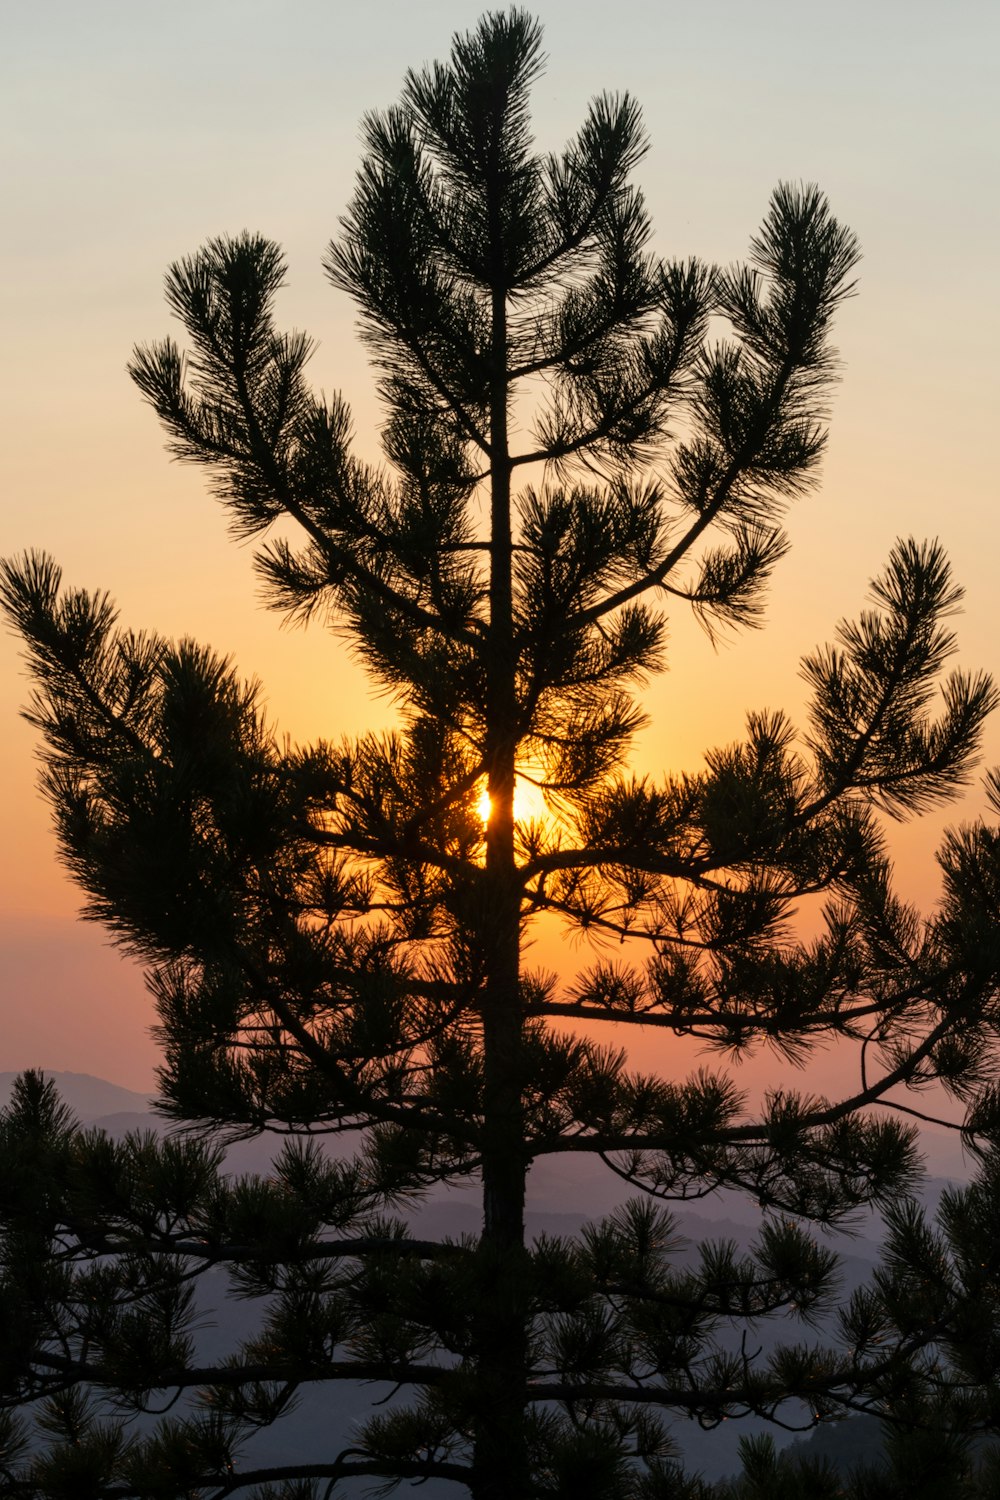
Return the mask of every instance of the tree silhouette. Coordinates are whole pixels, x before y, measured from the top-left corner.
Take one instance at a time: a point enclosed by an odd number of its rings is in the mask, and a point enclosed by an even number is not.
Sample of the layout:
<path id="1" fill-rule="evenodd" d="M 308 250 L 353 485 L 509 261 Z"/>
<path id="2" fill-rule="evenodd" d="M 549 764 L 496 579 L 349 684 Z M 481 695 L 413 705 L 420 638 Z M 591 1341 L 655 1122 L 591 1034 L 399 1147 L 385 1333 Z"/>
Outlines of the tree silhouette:
<path id="1" fill-rule="evenodd" d="M 802 666 L 813 696 L 804 736 L 777 712 L 750 715 L 744 742 L 708 753 L 703 771 L 638 779 L 625 769 L 630 740 L 644 718 L 635 692 L 663 663 L 666 608 L 684 600 L 712 630 L 758 623 L 787 503 L 811 483 L 824 445 L 832 314 L 851 288 L 858 247 L 816 188 L 779 187 L 744 267 L 660 260 L 632 173 L 646 146 L 634 100 L 602 95 L 561 156 L 533 151 L 527 97 L 541 66 L 539 27 L 512 9 L 455 38 L 449 62 L 407 75 L 398 107 L 365 119 L 365 158 L 326 271 L 356 302 L 386 415 L 381 468 L 353 457 L 349 409 L 306 385 L 309 339 L 276 331 L 271 308 L 285 269 L 277 246 L 251 233 L 216 240 L 169 271 L 166 294 L 190 341 L 138 348 L 130 370 L 181 458 L 203 463 L 239 537 L 262 536 L 256 564 L 270 604 L 297 620 L 319 615 L 347 636 L 400 710 L 396 734 L 289 748 L 266 723 L 256 692 L 207 649 L 122 630 L 108 597 L 62 588 L 58 567 L 40 555 L 4 565 L 3 600 L 26 643 L 61 851 L 97 919 L 148 963 L 164 1052 L 162 1106 L 175 1121 L 291 1136 L 267 1179 L 228 1180 L 205 1137 L 114 1142 L 73 1129 L 38 1078 L 25 1079 L 5 1120 L 5 1405 L 42 1404 L 46 1451 L 25 1458 L 14 1421 L 0 1433 L 5 1494 L 114 1496 L 339 1495 L 364 1478 L 452 1480 L 479 1499 L 701 1495 L 675 1464 L 666 1417 L 680 1412 L 708 1425 L 748 1411 L 805 1422 L 851 1407 L 879 1410 L 930 1378 L 954 1305 L 909 1315 L 890 1293 L 919 1261 L 914 1241 L 883 1286 L 847 1306 L 829 1347 L 799 1341 L 757 1358 L 727 1330 L 771 1318 L 812 1319 L 835 1292 L 836 1257 L 801 1222 L 836 1225 L 862 1206 L 892 1204 L 914 1184 L 918 1159 L 901 1092 L 937 1081 L 974 1108 L 969 1137 L 994 1130 L 997 840 L 984 824 L 948 835 L 941 910 L 924 922 L 894 895 L 878 813 L 914 814 L 963 785 L 996 694 L 986 676 L 942 671 L 954 645 L 945 621 L 960 599 L 939 546 L 901 540 L 872 586 L 871 607 Z M 402 1388 L 329 1463 L 257 1470 L 238 1456 L 245 1435 L 277 1419 L 303 1385 L 364 1378 Z M 570 1151 L 598 1158 L 636 1191 L 628 1205 L 575 1240 L 524 1241 L 525 1177 L 535 1160 Z M 845 1098 L 822 1099 L 783 1082 L 751 1108 L 723 1061 L 764 1045 L 796 1065 L 831 1038 L 858 1049 L 859 1083 Z M 752 1254 L 721 1243 L 679 1266 L 667 1202 L 741 1189 L 764 1211 Z M 199 1365 L 191 1335 L 198 1275 L 222 1265 L 239 1295 L 262 1299 L 260 1332 L 225 1360 Z M 482 1229 L 474 1241 L 420 1241 L 393 1212 L 438 1183 L 481 1180 Z M 525 934 L 545 913 L 618 945 L 567 983 L 525 965 Z M 620 1037 L 694 1036 L 724 1060 L 684 1080 L 638 1072 Z M 821 936 L 799 941 L 788 924 L 799 900 L 826 893 Z M 541 787 L 549 815 L 531 822 L 514 816 L 518 777 Z M 161 1408 L 183 1398 L 152 1430 L 129 1428 L 119 1412 Z M 357 1142 L 344 1159 L 319 1144 L 342 1134 Z M 612 1046 L 589 1040 L 603 1022 L 617 1026 Z"/>

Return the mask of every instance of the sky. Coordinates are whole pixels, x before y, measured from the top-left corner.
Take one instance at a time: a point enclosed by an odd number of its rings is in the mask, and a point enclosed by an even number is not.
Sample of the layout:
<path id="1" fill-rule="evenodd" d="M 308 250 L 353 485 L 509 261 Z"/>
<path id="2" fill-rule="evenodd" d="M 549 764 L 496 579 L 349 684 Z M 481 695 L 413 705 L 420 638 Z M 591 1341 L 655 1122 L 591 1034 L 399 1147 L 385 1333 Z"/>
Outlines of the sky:
<path id="1" fill-rule="evenodd" d="M 341 390 L 354 407 L 360 456 L 376 457 L 378 414 L 350 303 L 325 282 L 320 259 L 351 193 L 363 112 L 394 102 L 405 69 L 447 54 L 452 33 L 474 25 L 480 8 L 451 0 L 347 6 L 335 0 L 87 0 L 11 1 L 0 68 L 0 170 L 6 226 L 0 245 L 4 383 L 0 453 L 0 556 L 39 546 L 54 553 L 70 583 L 109 590 L 128 625 L 207 641 L 262 681 L 273 720 L 299 741 L 389 726 L 392 708 L 323 630 L 289 631 L 257 604 L 248 548 L 235 545 L 198 469 L 169 463 L 156 422 L 124 374 L 131 345 L 172 331 L 161 293 L 165 267 L 213 235 L 251 228 L 283 243 L 290 265 L 278 315 L 320 340 L 312 377 L 325 391 Z M 820 486 L 790 514 L 791 549 L 775 580 L 765 628 L 716 649 L 688 618 L 671 619 L 670 669 L 645 694 L 651 722 L 635 751 L 641 770 L 697 769 L 706 748 L 738 737 L 747 708 L 802 709 L 798 661 L 856 609 L 897 536 L 940 537 L 967 592 L 959 629 L 961 662 L 1000 671 L 1000 594 L 997 589 L 996 396 L 1000 10 L 986 0 L 843 0 L 835 6 L 804 0 L 706 0 L 701 4 L 541 0 L 548 68 L 534 95 L 539 144 L 554 149 L 577 130 L 589 98 L 603 89 L 632 91 L 643 106 L 652 146 L 640 172 L 661 254 L 729 262 L 743 255 L 778 180 L 817 181 L 864 247 L 858 294 L 842 311 L 835 336 L 844 364 Z M 47 811 L 35 788 L 34 733 L 17 716 L 28 692 L 15 640 L 0 640 L 0 1071 L 35 1065 L 98 1074 L 134 1089 L 148 1088 L 157 1059 L 141 972 L 77 917 L 78 894 L 58 867 Z M 894 834 L 903 893 L 928 908 L 935 898 L 933 850 L 945 825 L 978 812 L 976 788 L 961 803 Z M 985 763 L 1000 762 L 1000 721 L 988 730 Z"/>

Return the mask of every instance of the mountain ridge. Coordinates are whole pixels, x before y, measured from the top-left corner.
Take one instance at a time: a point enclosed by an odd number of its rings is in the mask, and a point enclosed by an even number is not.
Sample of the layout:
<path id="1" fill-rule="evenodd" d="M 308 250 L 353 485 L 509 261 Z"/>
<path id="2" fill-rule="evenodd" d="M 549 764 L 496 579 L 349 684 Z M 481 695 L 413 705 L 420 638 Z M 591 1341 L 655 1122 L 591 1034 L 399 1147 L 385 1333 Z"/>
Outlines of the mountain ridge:
<path id="1" fill-rule="evenodd" d="M 91 1074 L 38 1068 L 43 1075 L 54 1082 L 64 1102 L 83 1125 L 93 1123 L 99 1118 L 121 1113 L 146 1113 L 150 1111 L 154 1095 L 136 1092 Z M 6 1107 L 10 1101 L 14 1081 L 24 1070 L 0 1071 L 0 1107 Z"/>

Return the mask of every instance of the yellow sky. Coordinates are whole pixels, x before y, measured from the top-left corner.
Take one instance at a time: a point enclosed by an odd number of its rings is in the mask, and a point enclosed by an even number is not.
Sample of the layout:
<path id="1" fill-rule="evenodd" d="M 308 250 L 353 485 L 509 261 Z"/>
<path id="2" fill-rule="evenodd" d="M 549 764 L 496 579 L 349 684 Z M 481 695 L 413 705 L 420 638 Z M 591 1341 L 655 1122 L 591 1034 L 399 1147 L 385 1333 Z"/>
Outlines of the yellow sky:
<path id="1" fill-rule="evenodd" d="M 110 589 L 129 624 L 207 640 L 263 681 L 274 719 L 294 737 L 348 733 L 389 723 L 390 708 L 322 630 L 288 632 L 255 605 L 249 550 L 232 545 L 199 471 L 169 464 L 156 425 L 123 374 L 131 344 L 168 331 L 160 287 L 165 266 L 213 234 L 258 229 L 286 245 L 291 269 L 281 315 L 321 340 L 313 376 L 355 405 L 360 451 L 374 457 L 377 416 L 349 305 L 325 284 L 319 259 L 350 193 L 362 111 L 393 102 L 404 69 L 446 52 L 452 30 L 473 24 L 479 8 L 458 3 L 341 5 L 310 0 L 178 0 L 169 6 L 53 0 L 10 12 L 0 84 L 7 231 L 3 239 L 4 439 L 0 445 L 1 553 L 38 545 L 56 554 L 70 582 Z M 799 707 L 798 662 L 860 599 L 898 534 L 940 535 L 968 592 L 960 630 L 963 661 L 999 670 L 995 440 L 998 299 L 996 294 L 999 12 L 984 0 L 951 4 L 711 0 L 701 5 L 551 1 L 538 5 L 551 64 L 536 93 L 539 139 L 554 147 L 575 130 L 589 96 L 603 88 L 632 90 L 643 104 L 653 147 L 640 172 L 662 252 L 727 261 L 742 254 L 778 179 L 817 180 L 865 247 L 859 297 L 843 311 L 837 335 L 845 367 L 820 489 L 791 516 L 792 553 L 779 570 L 766 628 L 716 652 L 688 618 L 672 622 L 671 670 L 646 695 L 653 724 L 636 751 L 643 769 L 696 767 L 706 746 L 738 735 L 746 707 Z M 13 641 L 0 642 L 0 1001 L 3 1017 L 0 1070 L 36 1064 L 99 1073 L 136 1088 L 147 1085 L 155 1058 L 141 976 L 75 922 L 76 895 L 56 868 L 46 813 L 34 790 L 31 732 L 15 716 L 25 692 Z M 932 845 L 956 809 L 898 837 L 905 893 L 927 903 L 934 893 Z M 987 758 L 1000 761 L 1000 724 L 992 727 Z"/>

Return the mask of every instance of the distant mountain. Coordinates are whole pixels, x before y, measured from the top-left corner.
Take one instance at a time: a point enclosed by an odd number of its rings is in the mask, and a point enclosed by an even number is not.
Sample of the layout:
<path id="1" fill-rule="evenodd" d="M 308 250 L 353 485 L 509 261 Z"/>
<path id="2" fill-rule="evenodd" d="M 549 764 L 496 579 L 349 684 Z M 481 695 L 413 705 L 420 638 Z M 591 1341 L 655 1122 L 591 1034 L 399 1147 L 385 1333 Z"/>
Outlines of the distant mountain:
<path id="1" fill-rule="evenodd" d="M 603 1217 L 632 1194 L 626 1184 L 582 1155 L 557 1154 L 539 1159 L 532 1167 L 528 1182 L 528 1208 L 537 1217 L 568 1214 L 582 1220 Z M 43 1069 L 81 1124 L 100 1126 L 116 1139 L 133 1130 L 164 1134 L 173 1127 L 153 1110 L 154 1097 L 133 1091 L 92 1075 Z M 694 1239 L 707 1235 L 729 1237 L 744 1247 L 760 1225 L 760 1211 L 754 1203 L 737 1191 L 725 1190 L 688 1204 L 671 1204 L 672 1211 L 684 1221 L 680 1228 Z M 945 1186 L 969 1180 L 971 1163 L 964 1157 L 958 1133 L 928 1124 L 921 1128 L 921 1147 L 929 1174 L 922 1184 L 920 1195 L 933 1210 Z M 283 1140 L 280 1136 L 266 1134 L 230 1145 L 227 1154 L 227 1171 L 266 1173 Z M 478 1211 L 474 1192 L 458 1187 L 433 1193 L 431 1198 L 454 1205 L 468 1204 L 471 1215 Z M 881 1238 L 875 1215 L 860 1215 L 855 1228 L 860 1242 Z M 354 1148 L 350 1137 L 319 1137 L 334 1156 L 350 1156 Z M 8 1104 L 16 1072 L 0 1072 L 0 1109 Z M 840 1241 L 842 1248 L 853 1248 L 849 1239 Z"/>
<path id="2" fill-rule="evenodd" d="M 792 1435 L 760 1419 L 748 1418 L 705 1432 L 696 1422 L 676 1418 L 671 1431 L 691 1469 L 712 1480 L 733 1474 L 739 1467 L 737 1447 L 740 1436 L 769 1431 L 780 1449 L 790 1446 L 793 1455 L 826 1456 L 839 1467 L 878 1455 L 882 1437 L 877 1421 L 859 1418 L 823 1427 L 795 1444 Z M 533 1165 L 528 1181 L 527 1224 L 529 1235 L 574 1235 L 586 1220 L 599 1219 L 632 1195 L 626 1184 L 588 1159 L 569 1154 L 544 1157 Z M 295 1411 L 248 1442 L 247 1457 L 262 1463 L 286 1463 L 296 1456 L 317 1462 L 327 1456 L 333 1430 L 339 1442 L 348 1440 L 351 1423 L 370 1410 L 371 1402 L 390 1395 L 391 1389 L 345 1382 L 337 1387 L 332 1406 L 329 1390 L 303 1390 Z M 152 1099 L 91 1076 L 53 1071 L 47 1073 L 82 1123 L 99 1126 L 118 1139 L 130 1131 L 167 1132 L 169 1123 L 151 1111 Z M 679 1264 L 690 1264 L 704 1239 L 728 1239 L 745 1251 L 762 1225 L 760 1209 L 743 1195 L 728 1190 L 690 1204 L 670 1204 L 682 1242 L 677 1251 Z M 203 1356 L 223 1355 L 256 1331 L 260 1309 L 217 1292 L 216 1273 L 210 1273 L 200 1290 L 204 1313 L 199 1340 Z M 429 1237 L 475 1234 L 479 1224 L 478 1193 L 472 1185 L 433 1189 L 422 1202 L 400 1211 L 416 1232 Z M 879 1257 L 880 1226 L 875 1215 L 860 1215 L 853 1236 L 830 1236 L 828 1243 L 840 1254 L 842 1297 L 869 1279 Z M 232 1144 L 227 1151 L 226 1168 L 231 1173 L 267 1173 L 282 1139 L 267 1135 Z M 952 1133 L 932 1127 L 921 1135 L 929 1170 L 952 1168 L 955 1177 L 968 1178 L 968 1168 Z M 766 1349 L 791 1332 L 781 1319 L 757 1326 L 761 1346 Z M 948 1178 L 936 1175 L 925 1180 L 921 1194 L 930 1208 L 934 1206 Z M 325 1140 L 332 1155 L 351 1154 L 351 1140 L 336 1135 Z M 429 1483 L 420 1490 L 427 1500 L 445 1500 L 452 1487 Z M 7 1103 L 15 1073 L 0 1073 L 0 1105 Z"/>
<path id="3" fill-rule="evenodd" d="M 82 1123 L 90 1124 L 104 1117 L 126 1112 L 147 1114 L 152 1101 L 149 1096 L 132 1091 L 88 1074 L 43 1070 L 46 1077 L 54 1082 L 63 1100 Z M 14 1081 L 18 1074 L 14 1072 L 0 1072 L 0 1107 L 5 1107 L 9 1102 Z"/>
<path id="4" fill-rule="evenodd" d="M 877 1465 L 884 1452 L 884 1436 L 881 1424 L 875 1416 L 859 1416 L 820 1425 L 806 1438 L 795 1441 L 784 1451 L 792 1462 L 802 1459 L 825 1459 L 832 1465 L 838 1474 L 846 1476 L 853 1468 L 863 1465 L 872 1466 Z"/>

